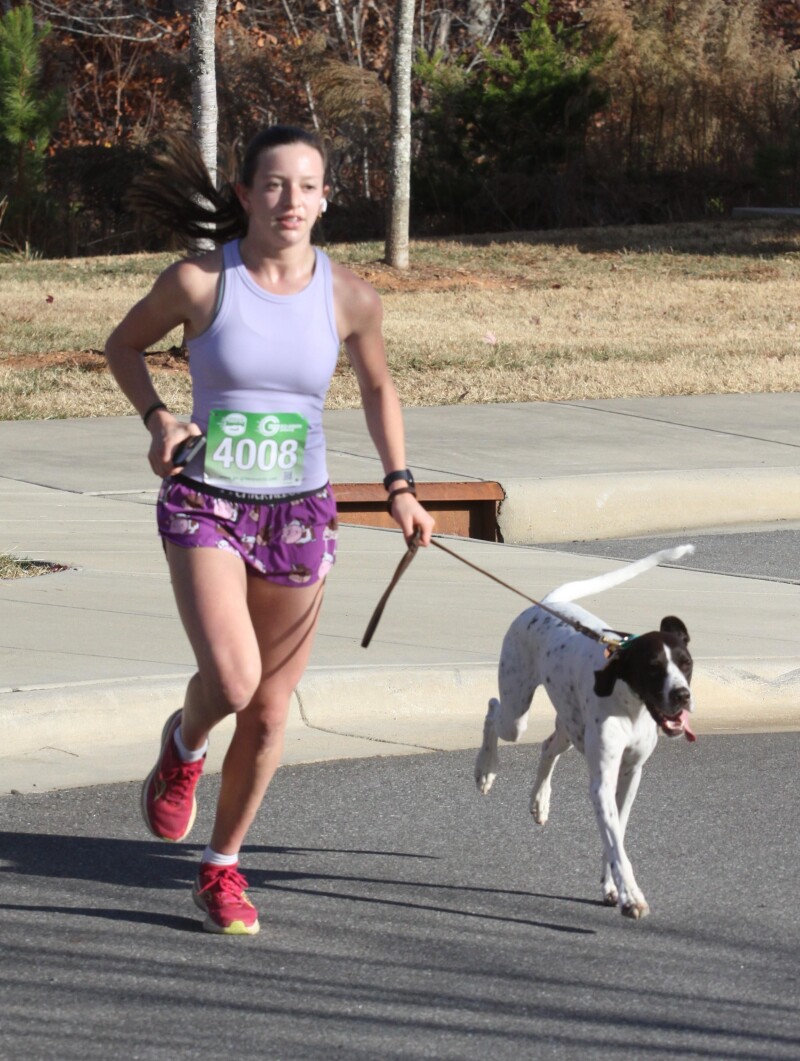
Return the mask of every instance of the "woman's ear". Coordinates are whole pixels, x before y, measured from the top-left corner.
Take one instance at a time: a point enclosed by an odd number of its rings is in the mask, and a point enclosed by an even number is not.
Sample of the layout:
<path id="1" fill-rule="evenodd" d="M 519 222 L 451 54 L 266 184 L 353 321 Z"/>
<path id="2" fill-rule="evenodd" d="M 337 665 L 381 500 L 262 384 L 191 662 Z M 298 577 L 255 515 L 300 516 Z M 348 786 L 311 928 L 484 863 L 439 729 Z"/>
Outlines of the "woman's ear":
<path id="1" fill-rule="evenodd" d="M 250 214 L 250 189 L 244 184 L 240 182 L 235 182 L 233 186 L 234 191 L 245 213 Z"/>

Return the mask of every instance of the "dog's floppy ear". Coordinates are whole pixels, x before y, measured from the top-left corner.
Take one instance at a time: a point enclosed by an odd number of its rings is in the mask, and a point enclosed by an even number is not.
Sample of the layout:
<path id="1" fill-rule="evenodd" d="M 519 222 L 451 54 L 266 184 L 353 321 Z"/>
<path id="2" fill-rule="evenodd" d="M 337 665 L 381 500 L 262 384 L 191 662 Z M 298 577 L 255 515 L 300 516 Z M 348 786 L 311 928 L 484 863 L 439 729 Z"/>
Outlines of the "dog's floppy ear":
<path id="1" fill-rule="evenodd" d="M 683 641 L 684 645 L 688 645 L 690 639 L 688 631 L 684 623 L 677 616 L 667 616 L 662 619 L 659 630 L 663 633 L 670 633 L 676 636 Z"/>
<path id="2" fill-rule="evenodd" d="M 618 676 L 619 664 L 618 655 L 614 653 L 606 666 L 600 670 L 595 671 L 594 694 L 599 697 L 607 697 L 611 695 Z"/>

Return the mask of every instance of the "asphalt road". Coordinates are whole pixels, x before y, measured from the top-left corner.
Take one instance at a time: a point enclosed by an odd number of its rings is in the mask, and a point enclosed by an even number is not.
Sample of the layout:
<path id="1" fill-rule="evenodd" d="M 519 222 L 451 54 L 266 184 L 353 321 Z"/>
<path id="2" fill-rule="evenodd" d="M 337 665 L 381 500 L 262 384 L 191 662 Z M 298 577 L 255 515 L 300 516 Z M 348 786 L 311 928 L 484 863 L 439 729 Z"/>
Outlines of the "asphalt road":
<path id="1" fill-rule="evenodd" d="M 696 550 L 692 556 L 682 558 L 675 566 L 708 572 L 794 583 L 800 583 L 800 523 L 786 521 L 778 523 L 754 526 L 719 528 L 699 531 L 689 531 L 676 535 L 550 544 L 536 547 L 610 558 L 616 560 L 633 560 L 657 550 L 688 542 L 695 544 Z"/>
<path id="2" fill-rule="evenodd" d="M 798 845 L 800 733 L 700 738 L 696 744 L 662 740 L 647 767 L 628 831 L 628 850 L 653 914 L 637 924 L 599 903 L 599 839 L 588 799 L 585 762 L 573 751 L 556 770 L 551 819 L 543 829 L 534 826 L 527 809 L 537 752 L 534 746 L 502 747 L 502 772 L 488 798 L 479 796 L 472 780 L 473 753 L 459 752 L 325 763 L 279 770 L 241 860 L 261 915 L 262 933 L 251 939 L 224 939 L 203 934 L 189 891 L 197 860 L 209 831 L 218 779 L 204 778 L 194 844 L 171 846 L 150 840 L 138 817 L 138 784 L 0 797 L 0 1059 L 260 1058 L 272 1061 L 451 1059 L 576 1059 L 709 1058 L 774 1061 L 800 1058 L 800 852 Z M 689 564 L 707 570 L 796 581 L 800 526 L 689 535 L 699 550 Z M 565 547 L 618 559 L 633 558 L 685 537 L 572 544 Z"/>
<path id="3" fill-rule="evenodd" d="M 662 740 L 648 765 L 629 828 L 629 852 L 653 913 L 637 923 L 599 904 L 599 840 L 588 801 L 585 766 L 577 752 L 564 757 L 556 772 L 551 820 L 544 829 L 533 825 L 527 807 L 536 753 L 534 746 L 503 747 L 501 774 L 490 796 L 480 797 L 472 780 L 472 752 L 325 763 L 279 770 L 242 859 L 264 926 L 257 938 L 224 939 L 203 934 L 189 894 L 196 860 L 208 832 L 217 779 L 203 779 L 195 843 L 171 846 L 147 839 L 138 816 L 138 784 L 0 798 L 0 939 L 0 1057 L 7 1059 L 149 1058 L 384 1059 L 656 1058 L 795 1059 L 800 1055 L 798 761 L 800 734 L 704 737 L 695 744 Z"/>

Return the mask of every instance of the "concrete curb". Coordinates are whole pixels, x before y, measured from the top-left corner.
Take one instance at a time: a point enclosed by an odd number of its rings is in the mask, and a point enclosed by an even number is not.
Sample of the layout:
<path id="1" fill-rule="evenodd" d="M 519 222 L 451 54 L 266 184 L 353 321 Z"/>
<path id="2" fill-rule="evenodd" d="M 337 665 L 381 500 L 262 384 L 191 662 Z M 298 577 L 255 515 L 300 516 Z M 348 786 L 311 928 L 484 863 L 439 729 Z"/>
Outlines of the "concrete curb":
<path id="1" fill-rule="evenodd" d="M 331 759 L 471 748 L 478 745 L 486 701 L 496 690 L 496 666 L 482 665 L 413 667 L 313 668 L 308 671 L 292 703 L 283 762 L 295 764 Z M 156 677 L 23 690 L 0 694 L 0 711 L 5 722 L 0 791 L 38 792 L 87 785 L 139 780 L 147 774 L 154 760 L 164 719 L 182 700 L 186 682 Z M 764 661 L 738 662 L 736 667 L 697 664 L 693 683 L 698 709 L 693 725 L 698 735 L 710 734 L 800 730 L 800 658 L 793 669 L 773 676 L 764 674 Z M 553 710 L 541 688 L 534 699 L 526 741 L 542 741 L 552 730 Z M 225 720 L 215 732 L 209 756 L 207 772 L 218 772 L 232 731 L 232 720 Z"/>
<path id="2" fill-rule="evenodd" d="M 309 673 L 298 691 L 304 720 L 312 727 L 374 740 L 422 744 L 438 749 L 449 746 L 470 747 L 478 742 L 488 698 L 497 694 L 496 664 L 452 667 L 382 667 L 347 670 L 320 669 Z M 783 731 L 800 730 L 800 658 L 786 671 L 770 676 L 765 661 L 738 661 L 736 666 L 696 663 L 692 684 L 698 706 L 695 722 L 697 733 L 725 733 L 773 730 Z M 554 711 L 543 688 L 536 691 L 530 716 L 530 735 L 538 741 L 551 733 Z M 452 744 L 465 725 L 468 733 L 467 743 Z"/>
<path id="3" fill-rule="evenodd" d="M 136 417 L 0 424 L 9 455 L 2 481 L 2 533 L 9 549 L 24 541 L 25 554 L 72 562 L 80 570 L 5 588 L 1 608 L 5 631 L 0 656 L 7 665 L 0 705 L 4 727 L 0 787 L 32 791 L 143 778 L 152 766 L 164 718 L 180 704 L 193 661 L 175 610 L 151 516 L 137 502 L 151 504 L 155 490 L 141 455 L 141 425 Z M 684 533 L 716 526 L 800 520 L 800 465 L 796 424 L 800 395 L 707 396 L 691 398 L 407 409 L 411 462 L 422 481 L 499 480 L 505 492 L 498 519 L 508 549 L 473 540 L 456 549 L 535 595 L 605 565 L 602 560 L 522 547 L 585 538 Z M 360 632 L 402 553 L 397 534 L 345 527 L 348 544 L 336 569 L 337 609 L 322 621 L 316 655 L 291 704 L 284 762 L 475 747 L 488 697 L 495 693 L 496 652 L 514 608 L 448 560 L 418 561 L 395 600 L 366 667 L 352 631 Z M 673 569 L 652 575 L 647 590 L 620 588 L 614 606 L 629 628 L 647 629 L 654 609 L 690 606 L 694 644 L 705 653 L 696 660 L 697 733 L 800 728 L 800 667 L 796 634 L 800 605 L 797 585 Z M 341 410 L 328 414 L 329 469 L 336 482 L 375 481 L 380 467 L 360 410 Z M 531 714 L 530 740 L 548 735 L 553 715 L 542 693 Z M 220 732 L 213 741 L 208 769 L 217 769 L 228 741 Z"/>
<path id="4" fill-rule="evenodd" d="M 616 473 L 500 480 L 507 497 L 499 505 L 498 522 L 503 539 L 507 544 L 528 545 L 571 541 L 575 539 L 605 539 L 674 532 L 716 526 L 800 519 L 800 467 L 782 467 Z"/>

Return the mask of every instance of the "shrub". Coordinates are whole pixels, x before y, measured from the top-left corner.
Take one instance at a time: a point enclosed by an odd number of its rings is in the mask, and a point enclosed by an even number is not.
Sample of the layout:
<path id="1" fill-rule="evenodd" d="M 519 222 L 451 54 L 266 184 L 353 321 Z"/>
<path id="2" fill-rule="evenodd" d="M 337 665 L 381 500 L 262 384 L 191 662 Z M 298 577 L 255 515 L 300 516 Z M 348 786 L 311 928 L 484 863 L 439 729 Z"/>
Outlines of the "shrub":
<path id="1" fill-rule="evenodd" d="M 59 118 L 62 103 L 60 93 L 42 91 L 40 48 L 50 29 L 48 25 L 37 31 L 30 6 L 21 6 L 7 11 L 0 20 L 0 198 L 6 198 L 8 204 L 4 214 L 4 241 L 19 246 L 27 246 L 33 236 L 33 219 L 36 212 L 41 218 L 42 210 L 44 156 L 53 130 Z"/>
<path id="2" fill-rule="evenodd" d="M 764 35 L 758 0 L 650 0 L 632 5 L 622 0 L 593 0 L 586 6 L 588 43 L 613 40 L 611 59 L 597 73 L 608 94 L 609 105 L 591 137 L 589 156 L 593 167 L 611 176 L 623 172 L 632 183 L 649 184 L 670 173 L 705 182 L 709 201 L 725 186 L 740 197 L 747 189 L 755 195 L 759 174 L 778 174 L 778 158 L 785 160 L 800 117 L 797 65 L 781 41 Z M 773 179 L 771 194 L 779 194 Z M 797 166 L 790 167 L 796 179 Z M 784 185 L 783 196 L 791 194 Z"/>
<path id="3" fill-rule="evenodd" d="M 543 0 L 536 6 L 524 4 L 530 23 L 514 44 L 480 50 L 479 61 L 468 65 L 463 58 L 450 63 L 440 54 L 419 57 L 415 70 L 423 86 L 423 104 L 417 115 L 420 145 L 413 169 L 413 193 L 415 205 L 459 221 L 463 229 L 550 224 L 563 208 L 563 199 L 553 175 L 581 164 L 587 124 L 605 101 L 605 93 L 596 85 L 595 72 L 602 63 L 608 45 L 601 43 L 587 55 L 578 54 L 578 31 L 549 23 L 549 0 Z"/>

